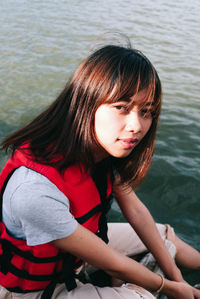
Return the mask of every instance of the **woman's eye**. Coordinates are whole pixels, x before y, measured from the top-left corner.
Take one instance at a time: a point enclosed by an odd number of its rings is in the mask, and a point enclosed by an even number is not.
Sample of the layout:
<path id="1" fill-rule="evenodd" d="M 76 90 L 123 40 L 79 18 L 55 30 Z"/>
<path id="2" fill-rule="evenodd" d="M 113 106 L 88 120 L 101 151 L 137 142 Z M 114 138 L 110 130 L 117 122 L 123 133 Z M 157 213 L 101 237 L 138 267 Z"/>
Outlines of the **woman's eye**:
<path id="1" fill-rule="evenodd" d="M 118 110 L 123 111 L 121 112 L 125 111 L 123 112 L 128 112 L 128 107 L 124 105 L 115 105 L 114 107 Z"/>
<path id="2" fill-rule="evenodd" d="M 140 112 L 142 117 L 147 118 L 152 118 L 153 117 L 153 113 L 152 110 L 146 109 L 142 109 Z"/>

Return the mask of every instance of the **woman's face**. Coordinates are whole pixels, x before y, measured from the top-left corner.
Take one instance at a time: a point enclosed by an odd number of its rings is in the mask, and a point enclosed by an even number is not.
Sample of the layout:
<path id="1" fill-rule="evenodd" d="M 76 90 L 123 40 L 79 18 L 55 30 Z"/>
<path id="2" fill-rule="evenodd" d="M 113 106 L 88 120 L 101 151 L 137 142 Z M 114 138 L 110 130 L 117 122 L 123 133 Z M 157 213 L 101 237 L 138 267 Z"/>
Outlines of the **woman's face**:
<path id="1" fill-rule="evenodd" d="M 141 90 L 143 91 L 138 92 L 134 99 L 130 98 L 130 103 L 133 99 L 133 104 L 130 105 L 127 100 L 123 101 L 124 100 L 113 103 L 108 103 L 100 105 L 95 114 L 95 120 L 94 127 L 96 136 L 99 146 L 94 151 L 94 156 L 96 161 L 99 161 L 104 158 L 110 155 L 114 157 L 121 158 L 128 156 L 132 151 L 136 147 L 146 134 L 151 126 L 152 120 L 152 115 L 153 107 L 151 103 L 146 103 L 141 109 L 139 104 L 143 101 L 146 95 L 146 90 Z"/>

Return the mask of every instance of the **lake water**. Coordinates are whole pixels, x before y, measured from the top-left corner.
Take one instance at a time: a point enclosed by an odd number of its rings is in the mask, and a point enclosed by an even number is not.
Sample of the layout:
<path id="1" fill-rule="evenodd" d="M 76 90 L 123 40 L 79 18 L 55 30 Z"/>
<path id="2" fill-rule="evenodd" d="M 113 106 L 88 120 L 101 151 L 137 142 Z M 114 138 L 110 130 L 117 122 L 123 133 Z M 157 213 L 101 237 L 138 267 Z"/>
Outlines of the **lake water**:
<path id="1" fill-rule="evenodd" d="M 118 0 L 89 0 L 57 1 L 53 0 L 33 1 L 8 0 L 0 3 L 0 83 L 1 87 L 0 100 L 0 140 L 4 137 L 33 118 L 39 112 L 55 99 L 69 77 L 83 58 L 100 45 L 120 41 L 123 45 L 126 41 L 115 32 L 121 32 L 129 37 L 134 47 L 140 49 L 153 62 L 159 73 L 163 86 L 163 106 L 158 133 L 157 145 L 152 165 L 145 182 L 137 191 L 138 196 L 149 208 L 156 221 L 170 223 L 181 237 L 195 247 L 200 250 L 200 81 L 200 0 L 183 0 L 171 1 L 157 0 L 153 1 L 145 0 L 136 1 Z M 185 278 L 194 283 L 200 281 L 200 273 L 185 272 Z M 119 208 L 115 204 L 109 218 L 114 221 L 123 220 L 119 213 Z M 1 151 L 0 156 L 0 169 L 7 158 Z"/>

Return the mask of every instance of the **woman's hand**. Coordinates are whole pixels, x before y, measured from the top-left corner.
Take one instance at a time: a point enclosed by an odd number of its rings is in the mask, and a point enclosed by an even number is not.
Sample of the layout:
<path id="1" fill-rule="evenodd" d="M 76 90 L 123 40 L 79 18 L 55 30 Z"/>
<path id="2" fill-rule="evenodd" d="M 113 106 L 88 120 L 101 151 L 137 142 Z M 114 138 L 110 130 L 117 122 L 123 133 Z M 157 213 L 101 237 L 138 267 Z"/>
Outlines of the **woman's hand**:
<path id="1" fill-rule="evenodd" d="M 166 282 L 162 292 L 167 295 L 169 299 L 200 299 L 200 291 L 194 288 L 187 283 L 185 282 L 174 282 L 166 280 L 165 280 Z"/>
<path id="2" fill-rule="evenodd" d="M 193 287 L 192 286 L 193 292 L 195 299 L 200 299 L 200 290 Z"/>
<path id="3" fill-rule="evenodd" d="M 188 284 L 188 283 L 184 280 L 178 282 L 182 282 L 186 285 L 191 289 L 192 289 L 193 295 L 195 299 L 198 298 L 196 299 L 200 299 L 200 290 L 197 289 Z"/>

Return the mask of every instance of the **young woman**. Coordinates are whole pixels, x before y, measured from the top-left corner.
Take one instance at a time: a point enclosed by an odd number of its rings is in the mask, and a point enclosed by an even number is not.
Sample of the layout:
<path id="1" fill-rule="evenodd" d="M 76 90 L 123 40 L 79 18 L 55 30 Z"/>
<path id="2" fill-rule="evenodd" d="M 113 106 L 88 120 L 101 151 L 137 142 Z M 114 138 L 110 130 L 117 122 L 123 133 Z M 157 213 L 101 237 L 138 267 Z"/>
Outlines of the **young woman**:
<path id="1" fill-rule="evenodd" d="M 184 282 L 180 271 L 165 246 L 164 240 L 169 239 L 176 247 L 176 262 L 182 266 L 195 269 L 200 267 L 200 253 L 179 239 L 173 232 L 172 228 L 155 224 L 148 210 L 137 197 L 133 190 L 145 176 L 150 165 L 154 148 L 156 131 L 161 105 L 161 85 L 157 72 L 148 59 L 139 51 L 123 47 L 110 45 L 97 50 L 82 63 L 55 102 L 29 124 L 6 138 L 2 143 L 2 149 L 11 150 L 12 155 L 3 169 L 0 178 L 2 213 L 0 249 L 0 286 L 0 298 L 7 298 L 155 298 L 152 294 L 161 292 L 171 298 L 182 299 L 200 298 L 200 292 Z M 147 249 L 153 254 L 167 278 L 157 275 L 128 256 L 147 251 Z M 96 272 L 89 276 L 91 265 L 107 273 L 108 277 L 120 279 L 124 284 L 117 286 L 100 287 L 95 285 L 93 277 Z M 106 215 L 111 203 L 111 193 L 115 197 L 128 223 L 107 224 Z"/>

